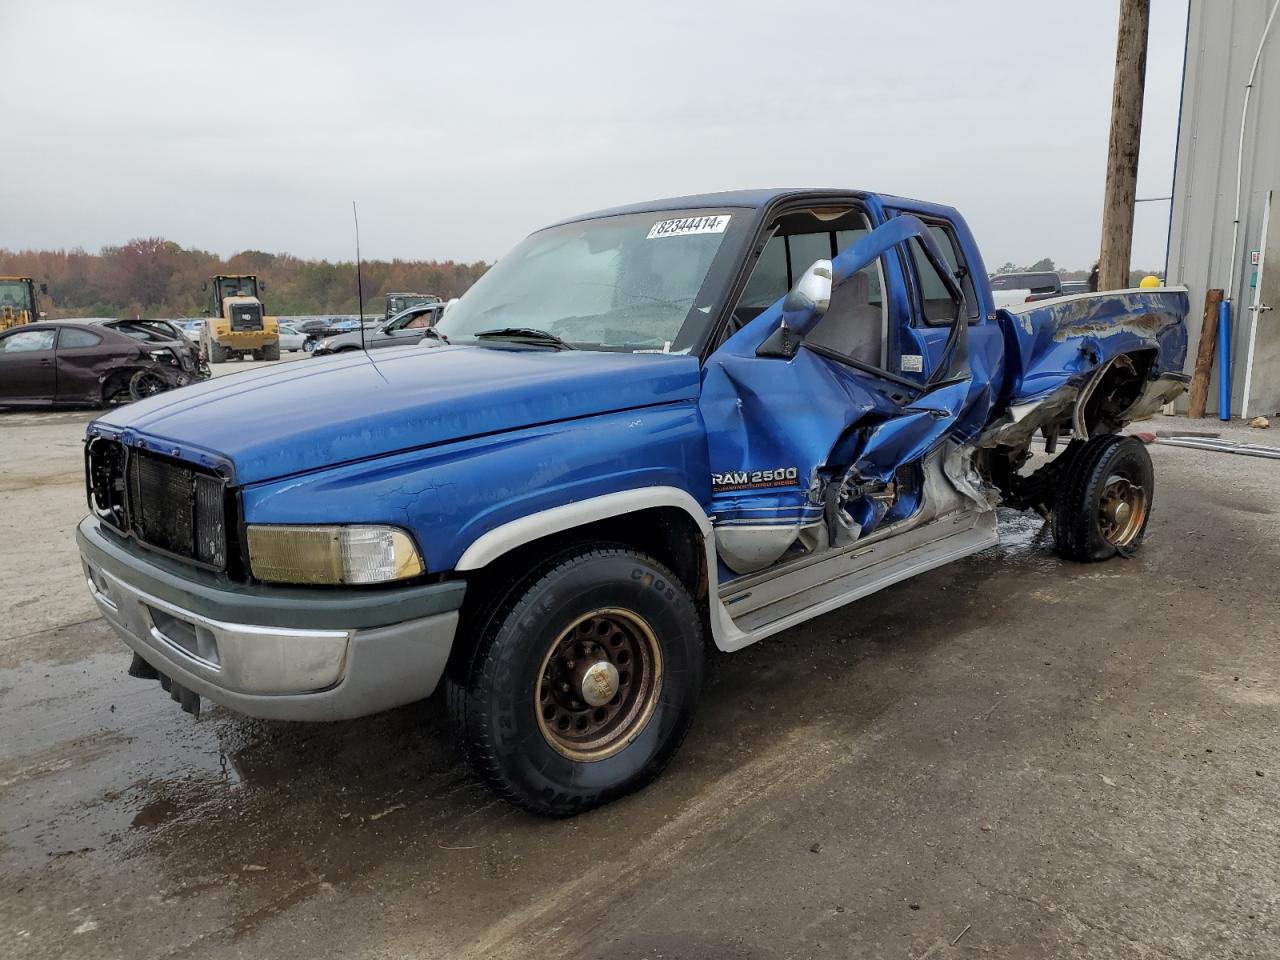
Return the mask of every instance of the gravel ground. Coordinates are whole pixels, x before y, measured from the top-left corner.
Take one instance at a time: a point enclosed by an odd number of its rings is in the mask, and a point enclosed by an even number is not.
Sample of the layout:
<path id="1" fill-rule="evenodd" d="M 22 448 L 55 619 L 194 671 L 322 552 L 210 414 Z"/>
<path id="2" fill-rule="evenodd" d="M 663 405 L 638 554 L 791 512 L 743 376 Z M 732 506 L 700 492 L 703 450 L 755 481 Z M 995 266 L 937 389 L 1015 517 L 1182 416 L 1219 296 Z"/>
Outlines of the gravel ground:
<path id="1" fill-rule="evenodd" d="M 80 438 L 90 413 L 0 414 L 0 578 L 0 956 L 26 958 L 457 958 L 1126 957 L 1276 957 L 1280 934 L 1279 606 L 1276 592 L 1280 462 L 1154 445 L 1158 493 L 1148 542 L 1137 558 L 1081 567 L 1056 559 L 1036 519 L 1002 514 L 1002 546 L 898 586 L 732 656 L 717 656 L 695 730 L 667 774 L 646 792 L 569 822 L 542 822 L 497 803 L 463 768 L 435 700 L 358 722 L 318 726 L 255 722 L 212 708 L 196 723 L 150 683 L 127 678 L 125 650 L 96 616 L 81 579 L 71 532 L 84 510 Z M 1218 422 L 1158 418 L 1141 429 L 1223 433 Z M 1231 435 L 1263 443 L 1280 432 L 1234 428 Z"/>

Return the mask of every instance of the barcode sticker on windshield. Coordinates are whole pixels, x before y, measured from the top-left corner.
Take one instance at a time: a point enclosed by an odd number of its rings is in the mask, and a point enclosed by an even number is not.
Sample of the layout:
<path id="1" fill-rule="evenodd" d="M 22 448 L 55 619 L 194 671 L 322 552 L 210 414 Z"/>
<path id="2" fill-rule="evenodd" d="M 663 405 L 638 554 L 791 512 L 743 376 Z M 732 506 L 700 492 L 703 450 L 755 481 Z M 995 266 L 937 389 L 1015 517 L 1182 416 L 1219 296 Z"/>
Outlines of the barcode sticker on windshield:
<path id="1" fill-rule="evenodd" d="M 715 215 L 710 216 L 665 220 L 654 224 L 647 235 L 647 239 L 698 234 L 724 233 L 731 219 L 731 215 Z"/>

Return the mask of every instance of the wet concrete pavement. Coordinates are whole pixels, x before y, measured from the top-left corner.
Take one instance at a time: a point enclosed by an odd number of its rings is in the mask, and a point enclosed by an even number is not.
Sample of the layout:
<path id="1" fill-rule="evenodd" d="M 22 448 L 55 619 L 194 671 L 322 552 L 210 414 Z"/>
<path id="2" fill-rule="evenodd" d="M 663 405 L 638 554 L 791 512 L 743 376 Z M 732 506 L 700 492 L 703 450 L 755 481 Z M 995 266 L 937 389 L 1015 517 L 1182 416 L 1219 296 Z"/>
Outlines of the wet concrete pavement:
<path id="1" fill-rule="evenodd" d="M 464 769 L 436 700 L 358 722 L 313 727 L 244 720 L 215 707 L 193 722 L 153 684 L 126 677 L 127 656 L 89 606 L 68 534 L 82 511 L 78 438 L 87 414 L 0 415 L 0 486 L 10 507 L 0 526 L 4 618 L 0 638 L 0 955 L 13 957 L 386 958 L 470 957 L 731 958 L 838 957 L 1274 957 L 1280 938 L 1280 766 L 1275 759 L 1280 703 L 1280 620 L 1276 588 L 1280 463 L 1156 446 L 1157 506 L 1147 545 L 1137 559 L 1081 567 L 1056 560 L 1035 519 L 1003 516 L 1005 545 L 889 590 L 732 656 L 716 656 L 696 728 L 666 775 L 645 792 L 569 822 L 540 821 L 497 802 Z"/>

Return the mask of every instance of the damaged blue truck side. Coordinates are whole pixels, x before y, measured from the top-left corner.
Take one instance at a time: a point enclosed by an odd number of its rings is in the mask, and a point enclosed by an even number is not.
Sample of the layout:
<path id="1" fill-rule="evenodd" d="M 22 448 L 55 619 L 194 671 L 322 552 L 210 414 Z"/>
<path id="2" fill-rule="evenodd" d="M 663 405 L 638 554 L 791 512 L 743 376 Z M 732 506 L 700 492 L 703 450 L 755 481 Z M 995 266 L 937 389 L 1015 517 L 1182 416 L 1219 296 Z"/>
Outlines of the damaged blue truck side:
<path id="1" fill-rule="evenodd" d="M 318 359 L 204 383 L 111 412 L 89 426 L 85 458 L 90 513 L 77 530 L 86 579 L 102 613 L 134 652 L 131 673 L 157 680 L 190 712 L 205 699 L 250 716 L 299 720 L 347 719 L 422 699 L 442 685 L 458 734 L 478 774 L 510 801 L 544 815 L 570 815 L 639 788 L 659 773 L 690 729 L 707 643 L 733 651 L 899 581 L 997 543 L 996 505 L 1036 511 L 1051 520 L 1057 552 L 1071 561 L 1092 562 L 1139 549 L 1154 500 L 1152 464 L 1142 443 L 1120 432 L 1184 390 L 1186 291 L 1150 289 L 1062 297 L 997 311 L 980 254 L 963 218 L 949 207 L 850 190 L 776 190 L 706 195 L 635 205 L 567 220 L 530 235 L 452 306 L 422 346 Z"/>

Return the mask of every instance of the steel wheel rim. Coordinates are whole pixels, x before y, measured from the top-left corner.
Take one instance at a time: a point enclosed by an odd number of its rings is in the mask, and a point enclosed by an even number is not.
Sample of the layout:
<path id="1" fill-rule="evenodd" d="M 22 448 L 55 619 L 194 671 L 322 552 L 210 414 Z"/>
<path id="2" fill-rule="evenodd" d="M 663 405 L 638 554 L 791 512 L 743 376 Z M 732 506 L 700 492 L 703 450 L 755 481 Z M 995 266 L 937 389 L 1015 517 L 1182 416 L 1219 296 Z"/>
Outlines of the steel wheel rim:
<path id="1" fill-rule="evenodd" d="M 1119 474 L 1108 477 L 1099 502 L 1098 520 L 1100 532 L 1107 541 L 1117 547 L 1126 547 L 1135 541 L 1145 525 L 1148 509 L 1148 494 L 1145 487 L 1133 483 L 1129 478 Z"/>
<path id="2" fill-rule="evenodd" d="M 578 761 L 599 761 L 617 754 L 636 738 L 650 721 L 661 693 L 663 670 L 661 650 L 652 627 L 635 612 L 619 608 L 601 608 L 578 617 L 550 644 L 537 676 L 534 710 L 541 733 L 551 747 L 570 759 Z"/>

